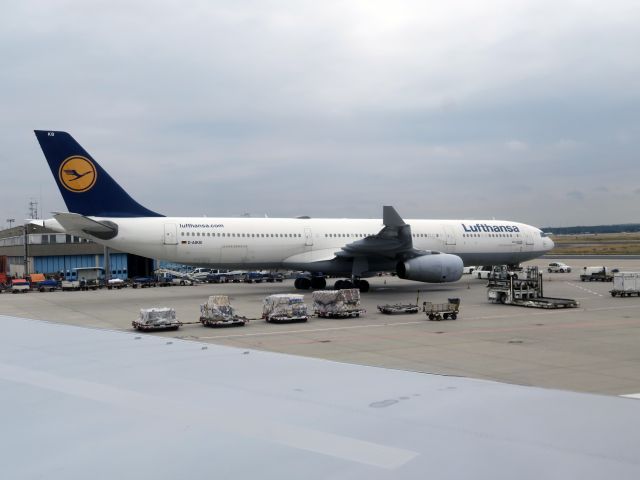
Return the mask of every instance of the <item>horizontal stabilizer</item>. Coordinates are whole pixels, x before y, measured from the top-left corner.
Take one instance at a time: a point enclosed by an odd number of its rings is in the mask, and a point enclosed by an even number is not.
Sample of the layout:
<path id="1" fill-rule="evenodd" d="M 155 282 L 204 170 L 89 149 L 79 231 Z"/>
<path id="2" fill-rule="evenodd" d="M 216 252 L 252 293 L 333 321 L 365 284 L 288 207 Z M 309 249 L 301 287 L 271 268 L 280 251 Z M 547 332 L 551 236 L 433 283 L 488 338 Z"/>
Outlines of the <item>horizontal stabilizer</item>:
<path id="1" fill-rule="evenodd" d="M 53 216 L 63 228 L 68 231 L 88 234 L 104 240 L 114 238 L 118 232 L 118 226 L 114 222 L 108 221 L 97 221 L 82 215 L 74 213 L 57 213 Z"/>

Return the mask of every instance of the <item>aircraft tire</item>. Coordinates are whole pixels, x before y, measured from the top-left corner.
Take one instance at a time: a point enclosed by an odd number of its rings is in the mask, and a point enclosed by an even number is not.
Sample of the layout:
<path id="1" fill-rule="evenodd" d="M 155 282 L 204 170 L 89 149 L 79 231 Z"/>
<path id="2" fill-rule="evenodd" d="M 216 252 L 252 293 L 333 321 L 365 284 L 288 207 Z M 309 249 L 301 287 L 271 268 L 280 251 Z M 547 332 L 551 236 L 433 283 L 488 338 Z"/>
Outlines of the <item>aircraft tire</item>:
<path id="1" fill-rule="evenodd" d="M 323 277 L 312 277 L 311 280 L 311 288 L 314 289 L 324 289 L 326 286 L 326 279 Z"/>
<path id="2" fill-rule="evenodd" d="M 370 287 L 369 282 L 365 280 L 358 280 L 355 285 L 360 291 L 361 293 L 365 293 L 369 291 Z"/>
<path id="3" fill-rule="evenodd" d="M 311 280 L 307 278 L 301 277 L 296 279 L 294 283 L 294 287 L 297 289 L 307 290 L 312 287 L 311 286 Z"/>

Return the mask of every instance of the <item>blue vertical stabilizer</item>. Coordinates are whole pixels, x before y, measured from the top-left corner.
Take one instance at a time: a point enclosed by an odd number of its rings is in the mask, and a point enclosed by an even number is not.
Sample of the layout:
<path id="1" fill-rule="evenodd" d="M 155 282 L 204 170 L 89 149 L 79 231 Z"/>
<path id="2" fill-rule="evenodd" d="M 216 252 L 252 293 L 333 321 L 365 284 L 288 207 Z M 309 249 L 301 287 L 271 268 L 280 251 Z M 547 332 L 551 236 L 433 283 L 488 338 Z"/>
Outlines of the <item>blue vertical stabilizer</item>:
<path id="1" fill-rule="evenodd" d="M 69 211 L 86 216 L 109 217 L 160 217 L 161 215 L 146 208 L 135 201 L 69 134 L 65 132 L 36 130 L 35 133 Z"/>

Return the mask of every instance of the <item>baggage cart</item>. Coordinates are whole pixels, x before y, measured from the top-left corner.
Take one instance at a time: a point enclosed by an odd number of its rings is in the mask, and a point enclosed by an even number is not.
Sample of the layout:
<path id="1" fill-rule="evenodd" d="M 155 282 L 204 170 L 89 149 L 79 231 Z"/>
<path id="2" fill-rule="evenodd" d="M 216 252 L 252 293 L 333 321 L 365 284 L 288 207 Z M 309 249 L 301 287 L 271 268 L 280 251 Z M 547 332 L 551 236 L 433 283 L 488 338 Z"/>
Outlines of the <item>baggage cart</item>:
<path id="1" fill-rule="evenodd" d="M 304 296 L 300 294 L 274 294 L 265 298 L 263 302 L 263 311 L 262 318 L 269 322 L 277 323 L 294 322 L 304 322 L 308 321 L 308 310 L 307 306 L 304 302 Z"/>
<path id="2" fill-rule="evenodd" d="M 613 297 L 640 296 L 640 272 L 619 272 L 614 274 L 613 279 L 613 289 L 609 292 Z"/>
<path id="3" fill-rule="evenodd" d="M 385 305 L 378 305 L 377 307 L 380 312 L 386 314 L 414 314 L 419 312 L 419 308 L 418 304 L 387 304 Z"/>
<path id="4" fill-rule="evenodd" d="M 208 298 L 207 303 L 200 305 L 201 314 L 200 321 L 203 326 L 212 327 L 237 326 L 243 326 L 247 323 L 247 318 L 236 315 L 234 308 L 231 306 L 228 295 L 213 295 Z"/>
<path id="5" fill-rule="evenodd" d="M 341 289 L 339 290 L 321 290 L 313 292 L 314 310 L 317 316 L 321 318 L 347 318 L 358 317 L 366 312 L 360 305 L 360 289 Z"/>
<path id="6" fill-rule="evenodd" d="M 430 320 L 441 320 L 446 319 L 456 320 L 459 312 L 460 302 L 460 298 L 449 298 L 447 303 L 441 303 L 423 302 L 423 311 Z"/>
<path id="7" fill-rule="evenodd" d="M 137 319 L 132 322 L 132 326 L 136 329 L 142 331 L 171 330 L 176 330 L 183 324 L 176 319 L 176 313 L 173 308 L 161 307 L 149 308 L 141 309 L 138 319 Z"/>

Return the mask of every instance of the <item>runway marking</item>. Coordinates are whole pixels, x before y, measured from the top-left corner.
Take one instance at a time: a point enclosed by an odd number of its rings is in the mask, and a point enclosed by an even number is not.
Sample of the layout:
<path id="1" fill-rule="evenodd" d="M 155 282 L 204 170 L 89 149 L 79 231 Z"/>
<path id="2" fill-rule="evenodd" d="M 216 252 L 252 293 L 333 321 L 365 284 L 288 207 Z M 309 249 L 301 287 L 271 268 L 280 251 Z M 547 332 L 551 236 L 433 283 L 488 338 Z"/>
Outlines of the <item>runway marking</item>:
<path id="1" fill-rule="evenodd" d="M 419 321 L 376 324 L 356 325 L 320 328 L 287 330 L 267 332 L 261 332 L 213 336 L 198 336 L 197 340 L 242 338 L 279 335 L 312 333 L 360 329 L 418 325 L 423 324 L 427 325 L 433 323 L 427 320 Z M 570 324 L 535 326 L 530 325 L 514 327 L 482 328 L 480 327 L 462 330 L 455 330 L 447 331 L 446 335 L 456 335 L 472 333 L 493 333 L 528 330 L 553 329 L 562 329 L 635 324 L 639 323 L 640 319 L 628 320 L 617 322 L 612 322 L 608 319 L 603 320 Z M 470 318 L 470 320 L 489 320 L 505 318 L 557 315 L 561 313 L 581 313 L 585 311 L 599 311 L 614 310 L 637 309 L 637 305 L 581 309 L 562 309 L 550 311 L 529 311 L 517 314 L 496 315 Z"/>
<path id="2" fill-rule="evenodd" d="M 589 293 L 593 295 L 603 297 L 604 295 L 594 291 L 575 283 L 566 281 L 566 284 L 584 291 Z"/>

